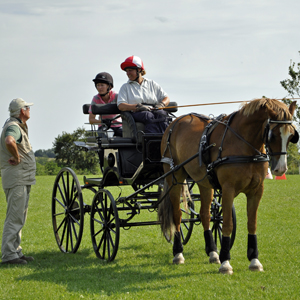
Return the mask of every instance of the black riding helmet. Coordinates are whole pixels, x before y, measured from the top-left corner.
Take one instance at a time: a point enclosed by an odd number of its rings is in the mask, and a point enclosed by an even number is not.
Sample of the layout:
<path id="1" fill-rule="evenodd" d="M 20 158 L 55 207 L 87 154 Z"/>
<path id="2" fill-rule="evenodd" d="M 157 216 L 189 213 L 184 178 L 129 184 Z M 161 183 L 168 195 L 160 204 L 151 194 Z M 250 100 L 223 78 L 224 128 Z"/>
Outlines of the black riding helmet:
<path id="1" fill-rule="evenodd" d="M 96 87 L 97 83 L 105 83 L 109 85 L 110 85 L 111 88 L 113 88 L 113 79 L 111 75 L 109 73 L 105 72 L 100 72 L 102 73 L 97 74 L 95 78 L 94 80 L 93 78 L 93 80 L 95 84 Z"/>
<path id="2" fill-rule="evenodd" d="M 109 86 L 106 93 L 99 95 L 102 97 L 108 94 L 109 92 L 113 87 L 113 79 L 111 75 L 109 73 L 105 72 L 101 72 L 96 75 L 95 79 L 93 79 L 93 80 L 95 84 L 95 88 L 98 83 L 104 83 L 109 85 Z"/>

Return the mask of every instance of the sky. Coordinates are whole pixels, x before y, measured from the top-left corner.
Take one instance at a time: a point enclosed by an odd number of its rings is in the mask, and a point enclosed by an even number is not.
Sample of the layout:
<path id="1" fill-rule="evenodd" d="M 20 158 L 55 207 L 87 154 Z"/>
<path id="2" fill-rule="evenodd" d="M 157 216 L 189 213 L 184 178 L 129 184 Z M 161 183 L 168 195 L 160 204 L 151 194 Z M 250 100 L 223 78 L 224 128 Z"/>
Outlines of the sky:
<path id="1" fill-rule="evenodd" d="M 82 109 L 83 104 L 89 103 L 97 92 L 92 81 L 98 72 L 108 72 L 114 77 L 114 89 L 116 93 L 127 80 L 125 72 L 120 69 L 120 65 L 128 56 L 137 55 L 142 59 L 147 73 L 145 77 L 152 79 L 157 82 L 178 105 L 188 105 L 209 103 L 252 100 L 263 96 L 280 99 L 288 95 L 279 83 L 288 77 L 288 68 L 291 62 L 300 62 L 300 38 L 300 0 L 279 1 L 275 0 L 163 0 L 141 1 L 125 0 L 58 0 L 28 0 L 24 1 L 0 0 L 0 99 L 1 103 L 0 118 L 1 127 L 9 116 L 8 105 L 13 98 L 22 97 L 25 101 L 34 103 L 28 123 L 30 140 L 34 151 L 53 148 L 54 139 L 64 132 L 71 133 L 79 127 L 89 129 L 88 116 L 83 114 Z M 239 109 L 240 103 L 179 108 L 176 116 L 193 112 L 216 116 L 222 113 L 228 114 Z"/>

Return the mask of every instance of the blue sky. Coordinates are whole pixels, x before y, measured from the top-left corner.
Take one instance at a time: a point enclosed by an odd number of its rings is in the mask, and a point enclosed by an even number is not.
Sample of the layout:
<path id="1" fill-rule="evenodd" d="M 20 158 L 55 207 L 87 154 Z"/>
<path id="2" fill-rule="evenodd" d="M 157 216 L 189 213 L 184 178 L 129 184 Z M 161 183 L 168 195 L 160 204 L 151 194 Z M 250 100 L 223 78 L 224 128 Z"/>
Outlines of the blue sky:
<path id="1" fill-rule="evenodd" d="M 300 38 L 299 0 L 275 1 L 268 0 L 236 1 L 181 0 L 139 1 L 128 0 L 92 1 L 41 0 L 11 1 L 0 0 L 0 32 L 1 48 L 0 73 L 0 97 L 1 101 L 0 122 L 4 123 L 8 116 L 8 104 L 13 98 L 20 97 L 29 102 L 34 102 L 31 112 L 31 118 L 28 122 L 31 142 L 34 150 L 51 148 L 55 137 L 64 132 L 72 132 L 79 127 L 86 126 L 87 116 L 82 114 L 82 105 L 89 102 L 96 93 L 92 80 L 98 72 L 105 71 L 111 73 L 114 78 L 116 92 L 127 80 L 126 74 L 120 69 L 120 64 L 127 57 L 133 55 L 140 56 L 144 62 L 148 77 L 158 82 L 169 95 L 172 101 L 176 101 L 179 105 L 218 102 L 249 100 L 263 96 L 281 98 L 286 96 L 286 91 L 280 86 L 280 81 L 288 77 L 288 67 L 291 60 L 299 62 Z M 183 108 L 179 109 L 177 115 L 193 112 L 218 115 L 222 112 L 228 114 L 238 109 L 240 104 Z"/>

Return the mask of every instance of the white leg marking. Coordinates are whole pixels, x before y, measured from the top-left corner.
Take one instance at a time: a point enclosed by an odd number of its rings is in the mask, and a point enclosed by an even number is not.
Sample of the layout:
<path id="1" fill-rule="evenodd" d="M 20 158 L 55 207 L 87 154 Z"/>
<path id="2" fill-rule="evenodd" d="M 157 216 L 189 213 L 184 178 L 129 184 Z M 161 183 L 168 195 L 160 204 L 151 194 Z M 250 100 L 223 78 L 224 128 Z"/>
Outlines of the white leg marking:
<path id="1" fill-rule="evenodd" d="M 185 260 L 182 253 L 178 253 L 174 256 L 173 260 L 173 264 L 184 264 Z"/>
<path id="2" fill-rule="evenodd" d="M 211 263 L 220 264 L 219 256 L 217 252 L 213 251 L 212 250 L 209 254 L 209 263 Z"/>
<path id="3" fill-rule="evenodd" d="M 232 275 L 233 273 L 233 269 L 228 260 L 227 260 L 223 262 L 220 267 L 219 270 L 220 273 L 225 274 Z"/>
<path id="4" fill-rule="evenodd" d="M 252 259 L 250 265 L 249 264 L 249 269 L 252 271 L 257 271 L 262 272 L 264 271 L 263 268 L 262 264 L 260 263 L 258 259 Z"/>

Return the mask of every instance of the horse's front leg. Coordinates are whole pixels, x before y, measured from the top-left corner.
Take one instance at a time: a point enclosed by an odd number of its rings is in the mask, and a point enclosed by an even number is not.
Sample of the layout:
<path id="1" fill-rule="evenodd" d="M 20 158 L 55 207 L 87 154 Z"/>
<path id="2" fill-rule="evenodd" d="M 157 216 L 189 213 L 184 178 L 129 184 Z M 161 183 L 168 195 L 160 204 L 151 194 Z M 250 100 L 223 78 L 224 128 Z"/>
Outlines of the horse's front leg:
<path id="1" fill-rule="evenodd" d="M 247 253 L 247 257 L 250 262 L 249 269 L 252 271 L 263 271 L 263 267 L 258 258 L 257 235 L 256 237 L 257 221 L 257 212 L 261 197 L 262 197 L 263 191 L 263 186 L 261 186 L 261 188 L 257 191 L 255 193 L 247 194 L 247 207 L 248 225 L 247 223 L 248 229 L 248 240 Z"/>
<path id="2" fill-rule="evenodd" d="M 210 210 L 211 204 L 213 197 L 213 190 L 209 188 L 206 188 L 199 186 L 201 198 L 201 202 L 200 215 L 204 231 L 205 247 L 206 252 L 209 257 L 209 262 L 212 263 L 220 264 L 219 256 L 217 252 L 217 248 L 213 238 L 212 233 L 210 229 L 210 225 L 211 217 Z"/>
<path id="3" fill-rule="evenodd" d="M 230 260 L 230 236 L 232 232 L 233 228 L 232 217 L 232 208 L 234 197 L 234 190 L 229 188 L 224 188 L 223 186 L 222 195 L 222 203 L 223 219 L 222 236 L 221 249 L 219 258 L 220 258 L 221 265 L 219 269 L 219 272 L 225 274 L 229 274 L 229 275 L 233 274 L 233 269 L 229 262 Z"/>

